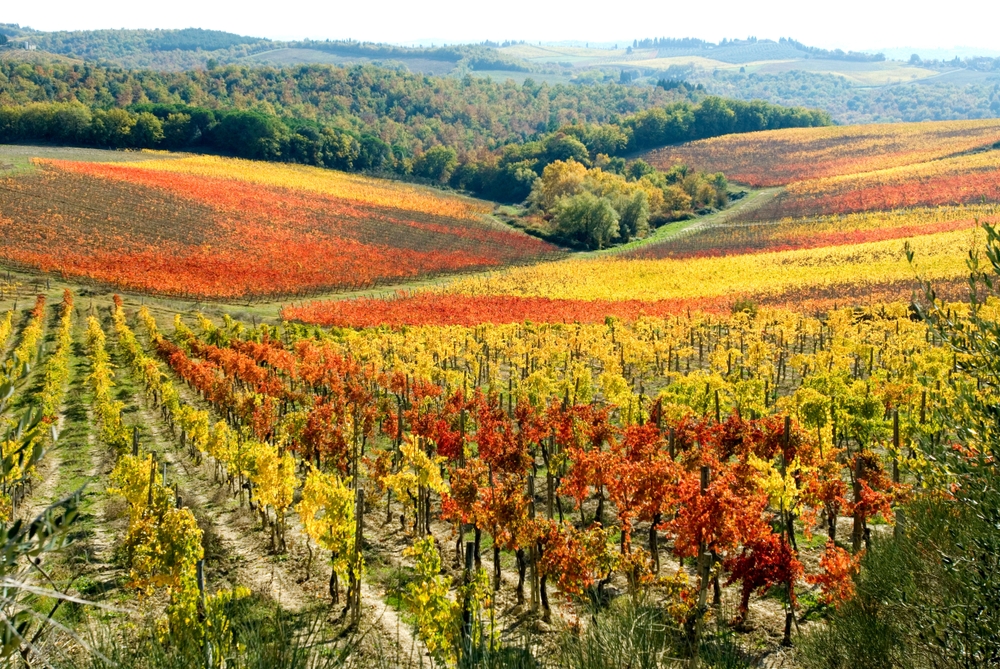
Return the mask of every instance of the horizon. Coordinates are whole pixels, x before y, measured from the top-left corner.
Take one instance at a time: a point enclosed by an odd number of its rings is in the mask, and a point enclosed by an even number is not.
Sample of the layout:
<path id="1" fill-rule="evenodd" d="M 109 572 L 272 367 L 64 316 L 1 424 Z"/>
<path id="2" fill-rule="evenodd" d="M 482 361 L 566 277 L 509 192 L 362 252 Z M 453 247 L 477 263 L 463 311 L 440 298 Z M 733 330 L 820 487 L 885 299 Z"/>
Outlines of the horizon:
<path id="1" fill-rule="evenodd" d="M 420 48 L 478 44 L 487 42 L 501 44 L 505 42 L 565 47 L 579 47 L 611 50 L 631 46 L 634 40 L 662 38 L 673 39 L 700 39 L 710 44 L 717 44 L 724 40 L 737 41 L 753 39 L 776 42 L 782 39 L 791 39 L 811 47 L 874 54 L 884 54 L 888 60 L 908 60 L 913 53 L 925 60 L 949 60 L 953 58 L 988 57 L 1000 57 L 1000 49 L 958 44 L 950 46 L 924 47 L 904 45 L 854 49 L 846 49 L 840 46 L 823 46 L 800 39 L 794 35 L 783 35 L 779 37 L 761 37 L 754 35 L 743 37 L 725 37 L 714 40 L 687 34 L 646 36 L 627 39 L 586 40 L 580 39 L 540 40 L 506 39 L 463 39 L 421 38 L 395 41 L 367 39 L 360 40 L 350 37 L 277 36 L 234 32 L 227 29 L 192 25 L 166 28 L 142 26 L 72 28 L 44 29 L 14 21 L 0 21 L 0 24 L 16 25 L 21 29 L 45 33 L 113 30 L 172 30 L 195 29 L 219 31 L 251 38 L 263 39 L 278 42 L 315 41 L 352 41 L 403 47 Z"/>
<path id="2" fill-rule="evenodd" d="M 910 51 L 984 55 L 1000 55 L 990 22 L 968 22 L 967 17 L 982 5 L 965 0 L 945 16 L 911 12 L 904 15 L 886 4 L 847 0 L 836 13 L 822 16 L 822 22 L 791 0 L 772 0 L 765 11 L 751 10 L 735 0 L 723 0 L 708 26 L 702 11 L 694 7 L 661 8 L 650 0 L 641 0 L 627 16 L 615 14 L 599 17 L 585 5 L 577 14 L 566 14 L 562 5 L 532 3 L 514 0 L 501 15 L 470 13 L 466 5 L 455 0 L 437 0 L 417 6 L 398 0 L 390 0 L 383 6 L 382 19 L 376 23 L 362 6 L 332 7 L 316 4 L 286 16 L 274 16 L 262 2 L 241 5 L 238 15 L 223 4 L 209 5 L 181 0 L 167 18 L 119 0 L 86 7 L 60 0 L 41 5 L 35 3 L 9 8 L 2 20 L 44 32 L 113 29 L 178 29 L 194 27 L 282 41 L 310 39 L 355 40 L 397 44 L 462 44 L 513 41 L 548 44 L 571 42 L 627 46 L 635 39 L 693 37 L 717 44 L 721 39 L 779 39 L 786 36 L 814 47 L 874 53 Z M 649 14 L 640 36 L 635 19 L 637 13 Z M 866 15 L 863 25 L 857 23 L 856 16 Z"/>

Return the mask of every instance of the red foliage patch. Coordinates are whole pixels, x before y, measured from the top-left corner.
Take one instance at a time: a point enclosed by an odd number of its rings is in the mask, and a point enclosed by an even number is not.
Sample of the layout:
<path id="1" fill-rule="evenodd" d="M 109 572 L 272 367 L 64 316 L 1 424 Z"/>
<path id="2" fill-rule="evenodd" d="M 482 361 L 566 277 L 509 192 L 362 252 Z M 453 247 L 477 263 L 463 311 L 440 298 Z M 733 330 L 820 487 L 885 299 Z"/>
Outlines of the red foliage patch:
<path id="1" fill-rule="evenodd" d="M 644 301 L 563 300 L 540 297 L 494 296 L 473 296 L 456 294 L 419 293 L 414 295 L 387 299 L 364 298 L 344 301 L 318 301 L 296 306 L 285 307 L 282 312 L 283 318 L 327 326 L 362 327 L 417 325 L 456 325 L 471 326 L 483 323 L 515 323 L 527 321 L 540 322 L 590 323 L 603 322 L 608 315 L 632 322 L 643 315 L 652 316 L 676 315 L 688 310 L 725 311 L 729 307 L 716 299 Z"/>
<path id="2" fill-rule="evenodd" d="M 111 284 L 129 290 L 226 299 L 309 294 L 323 290 L 361 287 L 463 270 L 501 266 L 552 252 L 554 247 L 522 234 L 495 228 L 477 221 L 367 204 L 317 193 L 256 185 L 232 180 L 153 171 L 118 165 L 61 162 L 45 164 L 34 174 L 4 180 L 0 189 L 0 256 L 9 262 Z"/>

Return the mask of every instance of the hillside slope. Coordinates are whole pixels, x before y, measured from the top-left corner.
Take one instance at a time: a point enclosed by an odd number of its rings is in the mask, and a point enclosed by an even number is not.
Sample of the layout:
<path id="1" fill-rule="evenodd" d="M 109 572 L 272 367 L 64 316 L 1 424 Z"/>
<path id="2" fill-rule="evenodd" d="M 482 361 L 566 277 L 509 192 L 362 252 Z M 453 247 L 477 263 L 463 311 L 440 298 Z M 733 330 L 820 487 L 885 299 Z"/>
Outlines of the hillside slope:
<path id="1" fill-rule="evenodd" d="M 501 266 L 549 255 L 557 249 L 489 219 L 485 203 L 407 184 L 300 166 L 287 166 L 219 158 L 163 156 L 161 160 L 94 162 L 90 153 L 87 161 L 35 158 L 31 168 L 0 180 L 0 256 L 8 263 L 117 286 L 121 289 L 205 298 L 242 299 L 305 294 Z"/>
<path id="2" fill-rule="evenodd" d="M 881 124 L 781 130 L 722 136 L 651 151 L 641 156 L 652 165 L 667 168 L 676 163 L 683 163 L 703 170 L 724 172 L 730 180 L 756 187 L 776 186 L 807 179 L 844 175 L 915 164 L 992 146 L 1000 141 L 1000 119 L 910 124 Z"/>

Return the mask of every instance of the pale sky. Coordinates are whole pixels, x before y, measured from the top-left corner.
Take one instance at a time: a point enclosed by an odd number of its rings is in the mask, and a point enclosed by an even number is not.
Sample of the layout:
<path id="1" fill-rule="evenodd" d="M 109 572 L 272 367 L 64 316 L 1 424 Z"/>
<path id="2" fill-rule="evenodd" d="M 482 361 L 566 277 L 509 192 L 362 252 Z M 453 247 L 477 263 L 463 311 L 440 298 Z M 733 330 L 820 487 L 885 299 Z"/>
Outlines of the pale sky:
<path id="1" fill-rule="evenodd" d="M 165 4 L 131 0 L 36 0 L 27 2 L 8 2 L 0 12 L 0 22 L 17 23 L 41 30 L 116 28 L 174 28 L 197 27 L 279 39 L 353 39 L 398 43 L 426 40 L 465 42 L 516 40 L 537 41 L 582 40 L 623 42 L 642 37 L 697 37 L 715 42 L 723 38 L 768 38 L 791 37 L 813 46 L 851 50 L 875 50 L 894 47 L 931 48 L 975 47 L 993 51 L 1000 49 L 1000 3 L 996 0 L 957 0 L 929 2 L 925 0 L 694 0 L 628 0 L 624 1 L 506 0 L 486 3 L 457 0 L 332 0 L 301 0 L 287 4 L 270 1 L 214 2 L 210 0 L 173 0 Z"/>

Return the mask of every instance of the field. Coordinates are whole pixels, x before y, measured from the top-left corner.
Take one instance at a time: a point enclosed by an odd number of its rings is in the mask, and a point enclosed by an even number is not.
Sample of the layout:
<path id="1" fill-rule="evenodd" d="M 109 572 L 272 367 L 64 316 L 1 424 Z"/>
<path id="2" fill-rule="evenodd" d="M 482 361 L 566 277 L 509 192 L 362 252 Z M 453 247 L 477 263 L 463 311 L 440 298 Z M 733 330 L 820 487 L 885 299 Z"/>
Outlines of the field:
<path id="1" fill-rule="evenodd" d="M 596 323 L 611 315 L 633 321 L 638 315 L 663 316 L 695 310 L 723 314 L 741 301 L 814 313 L 848 303 L 869 305 L 910 299 L 915 271 L 902 252 L 906 241 L 919 257 L 917 268 L 924 278 L 940 282 L 948 295 L 957 297 L 968 250 L 981 247 L 985 239 L 978 224 L 998 222 L 998 150 L 988 150 L 1000 137 L 1000 123 L 988 121 L 774 131 L 695 142 L 670 151 L 699 168 L 717 170 L 754 185 L 789 184 L 755 199 L 754 204 L 713 222 L 698 222 L 669 235 L 660 235 L 620 253 L 529 266 L 458 280 L 433 290 L 389 298 L 366 298 L 345 303 L 309 302 L 285 307 L 284 317 L 331 326 L 365 327 L 383 324 L 461 324 L 519 322 L 526 320 Z M 759 172 L 750 178 L 745 164 Z"/>
<path id="2" fill-rule="evenodd" d="M 655 58 L 657 53 L 657 49 L 643 49 L 635 50 L 633 54 L 626 54 L 624 49 L 616 50 L 579 47 L 544 45 L 520 44 L 502 48 L 500 52 L 506 55 L 534 62 L 547 63 L 566 63 L 591 65 L 607 62 L 620 62 L 626 60 L 637 60 Z"/>
<path id="3" fill-rule="evenodd" d="M 820 128 L 773 131 L 726 136 L 655 150 L 643 156 L 652 165 L 667 168 L 677 163 L 683 163 L 708 171 L 723 171 L 731 181 L 755 187 L 777 186 L 810 179 L 857 174 L 933 161 L 992 146 L 1000 141 L 1000 120 L 988 120 L 880 125 L 836 126 Z"/>
<path id="4" fill-rule="evenodd" d="M 114 163 L 36 158 L 34 170 L 4 179 L 0 187 L 0 226 L 3 230 L 0 255 L 11 263 L 112 285 L 124 289 L 200 298 L 249 299 L 285 295 L 300 295 L 338 288 L 354 288 L 518 262 L 552 253 L 554 248 L 491 221 L 486 204 L 417 187 L 310 168 L 245 162 L 218 158 L 192 157 Z"/>
<path id="5" fill-rule="evenodd" d="M 32 519 L 54 501 L 74 511 L 71 551 L 43 551 L 48 584 L 114 609 L 66 603 L 55 618 L 70 629 L 112 629 L 100 648 L 123 666 L 152 667 L 160 655 L 184 666 L 299 666 L 276 650 L 292 648 L 321 667 L 455 666 L 546 667 L 715 666 L 802 666 L 803 654 L 863 593 L 871 560 L 890 540 L 903 540 L 911 502 L 950 503 L 964 492 L 954 478 L 980 460 L 963 423 L 997 400 L 984 360 L 947 337 L 1000 315 L 995 298 L 969 311 L 969 253 L 998 247 L 983 225 L 1000 223 L 997 159 L 1000 123 L 994 121 L 783 131 L 694 143 L 658 153 L 665 166 L 678 157 L 756 186 L 771 185 L 716 215 L 675 222 L 665 232 L 615 251 L 568 254 L 494 222 L 487 203 L 427 188 L 316 169 L 184 155 L 10 151 L 1 185 L 0 414 L 6 423 L 4 472 L 0 517 Z M 930 307 L 917 276 L 934 284 L 941 318 L 933 323 L 910 302 Z M 22 605 L 47 612 L 56 595 L 46 592 Z M 66 631 L 45 636 L 49 649 L 72 646 Z"/>
<path id="6" fill-rule="evenodd" d="M 660 317 L 698 311 L 725 315 L 740 301 L 812 313 L 849 304 L 867 306 L 910 299 L 916 272 L 939 283 L 949 297 L 960 297 L 968 250 L 981 247 L 985 239 L 979 224 L 1000 221 L 997 205 L 984 205 L 944 208 L 918 208 L 888 212 L 872 212 L 753 223 L 724 222 L 701 227 L 693 226 L 674 235 L 612 255 L 569 259 L 453 281 L 445 286 L 387 298 L 361 298 L 346 302 L 316 301 L 287 305 L 282 312 L 286 318 L 330 326 L 365 327 L 380 325 L 505 323 L 530 321 L 599 323 L 609 315 L 633 321 L 641 315 Z M 914 268 L 905 258 L 904 243 L 909 243 L 918 258 Z"/>
<path id="7" fill-rule="evenodd" d="M 687 68 L 698 82 L 708 78 L 716 71 L 742 71 L 761 74 L 781 74 L 798 71 L 843 77 L 851 87 L 880 87 L 902 83 L 933 82 L 939 77 L 938 72 L 902 61 L 859 62 L 821 58 L 809 55 L 789 45 L 760 42 L 753 44 L 733 44 L 711 48 L 637 48 L 628 52 L 624 44 L 617 49 L 521 44 L 500 48 L 500 53 L 541 65 L 558 66 L 571 69 L 563 75 L 566 81 L 573 72 L 605 67 L 641 69 L 646 76 L 656 77 L 656 73 L 676 72 L 679 68 Z M 981 74 L 974 81 L 982 81 L 985 77 Z"/>
<path id="8" fill-rule="evenodd" d="M 867 172 L 799 181 L 789 184 L 779 196 L 762 207 L 736 219 L 762 221 L 794 217 L 874 211 L 886 211 L 906 208 L 974 204 L 983 201 L 1000 202 L 1000 150 L 995 149 Z"/>
<path id="9" fill-rule="evenodd" d="M 406 57 L 387 59 L 378 59 L 344 56 L 316 49 L 302 48 L 280 48 L 261 52 L 242 58 L 238 62 L 248 65 L 282 67 L 311 64 L 331 64 L 343 66 L 376 62 L 389 61 L 401 62 L 412 72 L 434 75 L 446 75 L 456 69 L 454 62 L 415 57 Z"/>
<path id="10" fill-rule="evenodd" d="M 918 82 L 924 79 L 936 76 L 937 72 L 898 61 L 868 62 L 851 62 L 817 59 L 813 60 L 798 60 L 754 63 L 748 66 L 746 70 L 762 74 L 778 74 L 797 70 L 816 73 L 837 75 L 845 78 L 853 85 L 866 87 Z"/>

